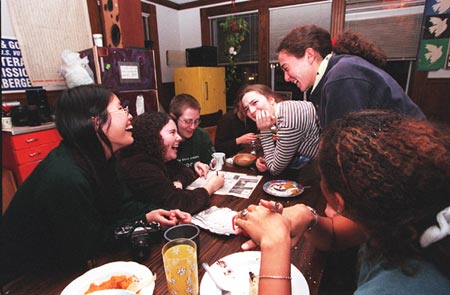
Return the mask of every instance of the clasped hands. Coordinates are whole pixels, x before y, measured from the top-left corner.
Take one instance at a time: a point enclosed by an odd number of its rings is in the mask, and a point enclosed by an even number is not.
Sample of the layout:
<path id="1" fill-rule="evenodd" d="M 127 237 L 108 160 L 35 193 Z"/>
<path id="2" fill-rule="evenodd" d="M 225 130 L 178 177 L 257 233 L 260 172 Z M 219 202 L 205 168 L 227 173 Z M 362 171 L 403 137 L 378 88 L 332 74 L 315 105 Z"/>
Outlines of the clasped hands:
<path id="1" fill-rule="evenodd" d="M 246 209 L 239 212 L 234 221 L 236 234 L 247 234 L 251 239 L 242 244 L 241 247 L 244 250 L 250 250 L 258 246 L 276 244 L 278 240 L 282 240 L 286 235 L 290 236 L 291 247 L 297 244 L 310 222 L 308 215 L 303 209 L 307 210 L 305 205 L 299 204 L 285 208 L 278 202 L 264 200 L 260 200 L 259 205 L 251 205 Z"/>

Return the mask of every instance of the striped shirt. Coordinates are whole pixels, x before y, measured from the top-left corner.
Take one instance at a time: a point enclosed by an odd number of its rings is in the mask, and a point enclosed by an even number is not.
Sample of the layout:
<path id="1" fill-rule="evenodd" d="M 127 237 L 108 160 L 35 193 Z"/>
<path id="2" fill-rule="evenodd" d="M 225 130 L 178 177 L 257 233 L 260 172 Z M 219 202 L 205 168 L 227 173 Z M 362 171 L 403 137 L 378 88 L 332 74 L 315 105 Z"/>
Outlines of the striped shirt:
<path id="1" fill-rule="evenodd" d="M 313 160 L 316 157 L 320 138 L 320 129 L 315 109 L 312 103 L 307 101 L 294 101 L 290 100 L 281 102 L 277 104 L 276 120 L 277 134 L 277 140 L 273 141 L 272 136 L 272 132 L 268 130 L 261 131 L 261 144 L 263 148 L 265 161 L 269 170 L 272 175 L 277 175 L 284 171 L 294 159 L 299 156 L 303 156 Z"/>

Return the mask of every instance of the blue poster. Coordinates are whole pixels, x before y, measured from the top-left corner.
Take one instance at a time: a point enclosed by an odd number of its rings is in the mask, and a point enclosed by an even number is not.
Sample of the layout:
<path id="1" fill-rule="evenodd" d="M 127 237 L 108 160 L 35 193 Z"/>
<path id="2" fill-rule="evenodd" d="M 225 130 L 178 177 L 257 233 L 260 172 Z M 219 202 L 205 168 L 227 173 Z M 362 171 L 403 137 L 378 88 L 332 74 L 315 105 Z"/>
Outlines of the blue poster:
<path id="1" fill-rule="evenodd" d="M 20 48 L 17 39 L 7 38 L 1 37 L 1 58 L 2 64 L 1 69 L 2 91 L 11 91 L 24 90 L 34 88 L 32 85 L 27 73 L 24 65 Z"/>

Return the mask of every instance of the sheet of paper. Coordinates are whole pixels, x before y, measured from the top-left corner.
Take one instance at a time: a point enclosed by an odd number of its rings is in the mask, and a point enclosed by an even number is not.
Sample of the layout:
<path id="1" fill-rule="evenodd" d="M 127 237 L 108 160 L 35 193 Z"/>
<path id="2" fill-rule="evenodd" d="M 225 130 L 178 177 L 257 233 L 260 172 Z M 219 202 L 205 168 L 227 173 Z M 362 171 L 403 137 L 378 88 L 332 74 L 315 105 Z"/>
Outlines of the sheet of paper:
<path id="1" fill-rule="evenodd" d="M 214 193 L 216 194 L 223 195 L 230 195 L 242 198 L 249 198 L 252 193 L 259 182 L 262 178 L 262 175 L 249 175 L 241 173 L 237 173 L 222 171 L 218 172 L 224 175 L 225 179 L 224 186 Z M 188 186 L 187 189 L 194 189 L 203 186 L 206 182 L 206 178 L 200 177 Z M 214 171 L 210 171 L 207 177 L 208 178 L 211 173 L 217 173 Z"/>

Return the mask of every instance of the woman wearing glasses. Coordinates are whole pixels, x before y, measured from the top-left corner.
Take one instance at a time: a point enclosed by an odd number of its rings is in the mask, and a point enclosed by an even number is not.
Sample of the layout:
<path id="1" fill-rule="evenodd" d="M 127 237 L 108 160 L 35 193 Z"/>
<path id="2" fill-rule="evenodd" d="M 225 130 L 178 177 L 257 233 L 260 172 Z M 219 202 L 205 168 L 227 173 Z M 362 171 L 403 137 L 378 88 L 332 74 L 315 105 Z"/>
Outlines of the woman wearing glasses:
<path id="1" fill-rule="evenodd" d="M 130 194 L 118 179 L 116 168 L 115 153 L 134 142 L 130 130 L 132 116 L 122 107 L 116 93 L 100 85 L 83 85 L 68 90 L 57 100 L 56 113 L 56 126 L 63 140 L 36 168 L 33 172 L 19 188 L 4 215 L 0 230 L 1 237 L 0 252 L 1 265 L 0 274 L 0 282 L 3 284 L 24 272 L 65 271 L 81 270 L 86 268 L 87 262 L 114 245 L 114 228 L 127 222 L 141 221 L 148 222 L 155 221 L 166 227 L 182 222 L 190 222 L 190 214 L 177 210 L 168 211 L 159 209 L 152 205 L 134 201 Z"/>
<path id="2" fill-rule="evenodd" d="M 179 143 L 177 160 L 189 167 L 191 167 L 201 176 L 206 176 L 210 166 L 204 163 L 210 163 L 212 156 L 215 150 L 208 132 L 199 126 L 200 122 L 200 113 L 201 107 L 197 100 L 192 96 L 188 94 L 179 94 L 172 98 L 169 107 L 169 113 L 171 117 L 175 122 L 177 126 L 179 135 L 180 135 L 183 141 Z"/>
<path id="3" fill-rule="evenodd" d="M 193 182 L 198 176 L 192 169 L 177 161 L 177 152 L 181 139 L 175 123 L 166 113 L 158 112 L 140 114 L 133 121 L 133 136 L 135 140 L 133 144 L 121 152 L 121 164 L 124 180 L 133 192 L 133 197 L 141 201 L 156 204 L 164 208 L 176 208 L 194 214 L 210 206 L 210 195 L 223 186 L 224 176 L 220 174 L 210 173 L 203 187 L 192 190 L 185 190 L 186 186 Z"/>

